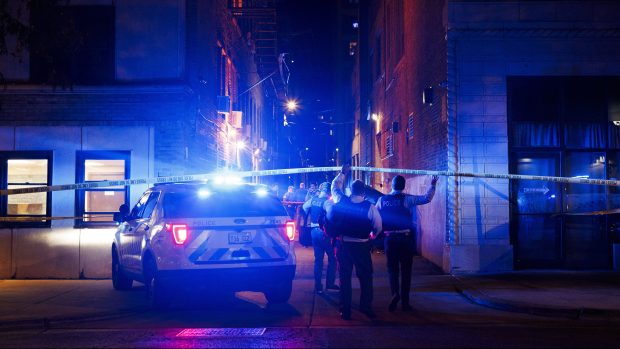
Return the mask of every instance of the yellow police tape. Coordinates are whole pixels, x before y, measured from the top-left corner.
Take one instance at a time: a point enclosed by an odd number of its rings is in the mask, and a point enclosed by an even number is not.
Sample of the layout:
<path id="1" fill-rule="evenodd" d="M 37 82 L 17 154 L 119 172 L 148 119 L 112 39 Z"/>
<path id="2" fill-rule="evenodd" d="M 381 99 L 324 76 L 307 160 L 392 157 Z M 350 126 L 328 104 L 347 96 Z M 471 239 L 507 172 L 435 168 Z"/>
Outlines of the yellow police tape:
<path id="1" fill-rule="evenodd" d="M 322 172 L 340 171 L 341 167 L 312 167 L 310 168 L 302 168 L 231 172 L 218 172 L 203 174 L 171 176 L 136 179 L 101 181 L 71 184 L 0 190 L 0 196 L 33 193 L 72 190 L 100 188 L 141 184 L 151 184 L 173 182 L 183 182 L 205 180 L 212 180 L 222 176 L 252 177 Z M 391 173 L 421 175 L 430 175 L 498 179 L 509 179 L 526 180 L 547 181 L 559 183 L 581 184 L 615 186 L 620 186 L 620 180 L 593 179 L 572 177 L 541 176 L 525 175 L 474 173 L 462 172 L 383 168 L 365 167 L 351 167 L 352 171 Z"/>
<path id="2" fill-rule="evenodd" d="M 74 216 L 59 216 L 55 217 L 37 216 L 17 216 L 13 217 L 0 217 L 0 222 L 41 222 L 55 220 L 71 220 L 80 219 L 78 220 L 84 219 L 84 217 Z M 107 215 L 110 216 L 112 215 Z"/>
<path id="3" fill-rule="evenodd" d="M 117 186 L 127 186 L 141 184 L 149 184 L 211 180 L 226 177 L 236 176 L 241 178 L 308 173 L 340 171 L 341 167 L 312 167 L 308 168 L 298 168 L 269 170 L 229 172 L 218 172 L 203 174 L 157 177 L 138 179 L 87 182 L 83 183 L 0 190 L 0 196 L 58 191 L 86 189 L 101 188 Z M 620 180 L 589 179 L 587 178 L 575 177 L 538 176 L 529 175 L 477 173 L 445 171 L 422 170 L 390 168 L 360 167 L 352 166 L 351 171 L 358 171 L 401 174 L 446 176 L 497 179 L 547 181 L 559 183 L 617 186 L 620 186 Z M 83 219 L 83 217 L 0 217 L 0 222 L 7 221 L 39 221 L 69 219 Z M 617 213 L 618 209 L 613 210 L 579 213 L 564 213 L 568 215 L 598 215 L 610 213 Z"/>

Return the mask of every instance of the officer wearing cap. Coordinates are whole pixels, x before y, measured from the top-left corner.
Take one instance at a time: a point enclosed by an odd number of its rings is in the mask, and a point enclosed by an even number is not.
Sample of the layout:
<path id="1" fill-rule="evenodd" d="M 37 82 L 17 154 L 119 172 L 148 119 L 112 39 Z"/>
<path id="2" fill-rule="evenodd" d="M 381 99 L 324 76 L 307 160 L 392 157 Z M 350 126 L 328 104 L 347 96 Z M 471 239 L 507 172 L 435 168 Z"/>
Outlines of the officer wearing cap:
<path id="1" fill-rule="evenodd" d="M 328 194 L 330 191 L 330 182 L 324 182 L 319 187 L 319 194 L 310 198 L 304 203 L 302 208 L 310 220 L 311 234 L 312 243 L 314 251 L 314 266 L 315 292 L 319 294 L 323 292 L 322 280 L 322 276 L 324 255 L 327 255 L 326 289 L 339 290 L 339 287 L 335 284 L 336 262 L 333 246 L 330 239 L 319 226 L 319 218 L 324 208 L 324 203 L 329 199 Z"/>
<path id="2" fill-rule="evenodd" d="M 391 313 L 395 310 L 398 303 L 402 298 L 402 311 L 412 311 L 409 299 L 413 257 L 415 250 L 415 238 L 416 228 L 414 223 L 417 205 L 422 205 L 430 202 L 434 195 L 438 176 L 432 176 L 431 186 L 425 195 L 411 195 L 403 193 L 406 182 L 404 176 L 396 175 L 392 181 L 392 192 L 378 199 L 376 206 L 381 215 L 385 237 L 384 244 L 392 297 L 388 309 Z M 399 286 L 399 269 L 402 276 L 402 282 Z"/>

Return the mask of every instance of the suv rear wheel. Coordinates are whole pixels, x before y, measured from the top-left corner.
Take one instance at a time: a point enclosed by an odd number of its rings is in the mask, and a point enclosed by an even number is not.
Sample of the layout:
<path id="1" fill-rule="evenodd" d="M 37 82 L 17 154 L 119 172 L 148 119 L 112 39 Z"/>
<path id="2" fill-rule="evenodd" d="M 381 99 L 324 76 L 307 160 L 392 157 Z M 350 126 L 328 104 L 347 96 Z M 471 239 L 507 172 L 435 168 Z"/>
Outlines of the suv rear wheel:
<path id="1" fill-rule="evenodd" d="M 145 264 L 144 273 L 145 271 L 145 282 L 147 297 L 149 300 L 153 309 L 168 309 L 172 301 L 172 295 L 167 286 L 158 275 L 157 267 L 155 262 L 152 258 L 148 258 Z"/>
<path id="2" fill-rule="evenodd" d="M 127 277 L 124 272 L 120 264 L 120 260 L 117 252 L 115 247 L 112 252 L 112 278 L 113 288 L 116 290 L 128 290 L 132 288 L 133 280 Z"/>
<path id="3" fill-rule="evenodd" d="M 283 281 L 274 285 L 268 289 L 267 288 L 264 292 L 266 298 L 269 303 L 286 303 L 290 298 L 292 291 L 292 280 L 286 280 L 288 281 Z"/>

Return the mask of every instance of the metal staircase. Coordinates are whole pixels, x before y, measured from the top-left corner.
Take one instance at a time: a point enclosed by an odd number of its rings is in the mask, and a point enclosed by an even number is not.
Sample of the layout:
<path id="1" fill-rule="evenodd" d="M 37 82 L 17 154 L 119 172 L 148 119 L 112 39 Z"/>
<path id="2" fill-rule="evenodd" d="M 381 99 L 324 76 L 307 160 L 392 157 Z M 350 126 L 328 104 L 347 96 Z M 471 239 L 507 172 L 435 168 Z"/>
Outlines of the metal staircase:
<path id="1" fill-rule="evenodd" d="M 246 40 L 254 52 L 254 56 L 261 79 L 267 79 L 266 83 L 272 85 L 273 89 L 266 88 L 267 93 L 274 93 L 276 98 L 283 99 L 286 95 L 286 74 L 281 74 L 281 67 L 279 63 L 279 57 L 277 41 L 276 4 L 277 0 L 229 0 L 229 7 L 237 21 L 246 38 Z"/>

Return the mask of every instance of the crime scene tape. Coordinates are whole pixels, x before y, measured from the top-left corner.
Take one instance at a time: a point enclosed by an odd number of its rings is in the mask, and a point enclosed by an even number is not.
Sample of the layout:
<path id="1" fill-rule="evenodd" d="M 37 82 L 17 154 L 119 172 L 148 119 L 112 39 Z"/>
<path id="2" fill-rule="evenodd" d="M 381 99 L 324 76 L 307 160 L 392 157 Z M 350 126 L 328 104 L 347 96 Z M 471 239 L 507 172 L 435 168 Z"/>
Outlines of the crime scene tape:
<path id="1" fill-rule="evenodd" d="M 79 220 L 84 219 L 84 217 L 78 216 L 58 216 L 54 217 L 38 216 L 17 216 L 13 217 L 0 217 L 0 222 L 41 222 L 55 220 Z"/>
<path id="2" fill-rule="evenodd" d="M 158 177 L 138 179 L 110 180 L 69 184 L 0 190 L 0 196 L 58 191 L 87 189 L 144 184 L 152 184 L 174 182 L 183 182 L 216 179 L 223 176 L 256 177 L 307 173 L 340 171 L 341 167 L 311 167 L 309 168 L 301 168 L 232 172 L 221 172 L 202 174 Z M 560 183 L 616 186 L 620 186 L 620 180 L 594 179 L 571 177 L 539 176 L 529 175 L 503 174 L 474 173 L 447 171 L 442 171 L 365 167 L 351 167 L 351 171 L 356 171 L 424 175 L 463 177 L 495 179 L 507 179 L 545 181 Z"/>

